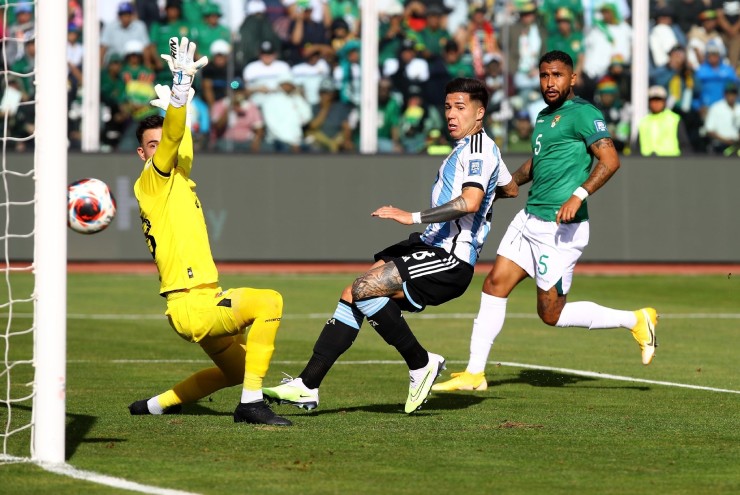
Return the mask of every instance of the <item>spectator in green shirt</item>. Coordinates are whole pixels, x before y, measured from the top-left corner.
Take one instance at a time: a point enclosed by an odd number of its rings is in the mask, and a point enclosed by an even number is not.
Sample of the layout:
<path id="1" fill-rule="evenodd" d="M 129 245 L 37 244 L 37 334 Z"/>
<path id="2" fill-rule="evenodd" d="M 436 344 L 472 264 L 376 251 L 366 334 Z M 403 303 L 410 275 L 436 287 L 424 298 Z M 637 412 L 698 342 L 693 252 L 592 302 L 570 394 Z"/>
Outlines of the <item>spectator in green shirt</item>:
<path id="1" fill-rule="evenodd" d="M 23 47 L 24 52 L 22 56 L 10 65 L 11 72 L 24 75 L 24 77 L 16 76 L 10 76 L 18 78 L 23 95 L 23 101 L 32 100 L 35 95 L 35 90 L 34 79 L 32 75 L 35 68 L 35 38 L 29 36 Z"/>
<path id="2" fill-rule="evenodd" d="M 580 0 L 544 0 L 541 6 L 541 10 L 545 23 L 549 35 L 555 34 L 558 30 L 557 19 L 557 12 L 562 8 L 566 8 L 572 13 L 574 29 L 580 31 L 584 25 L 583 19 L 584 13 L 583 2 Z M 597 2 L 600 4 L 605 2 Z"/>
<path id="3" fill-rule="evenodd" d="M 392 81 L 386 77 L 380 80 L 378 88 L 378 153 L 399 153 L 403 151 L 400 139 L 401 106 L 392 94 Z"/>
<path id="4" fill-rule="evenodd" d="M 104 117 L 102 125 L 101 144 L 105 150 L 110 150 L 116 147 L 124 129 L 128 118 L 122 107 L 125 100 L 125 84 L 121 76 L 123 65 L 123 59 L 117 52 L 110 55 L 107 66 L 101 71 L 100 86 L 100 92 L 101 102 L 104 107 Z"/>
<path id="5" fill-rule="evenodd" d="M 163 22 L 159 23 L 155 23 L 151 26 L 149 38 L 151 42 L 150 57 L 150 65 L 156 71 L 157 81 L 161 84 L 170 84 L 172 75 L 169 69 L 159 55 L 169 53 L 169 39 L 172 37 L 180 38 L 185 37 L 192 38 L 190 27 L 186 21 L 182 19 L 182 0 L 167 0 L 165 7 L 165 17 Z"/>
<path id="6" fill-rule="evenodd" d="M 380 67 L 384 64 L 386 60 L 396 57 L 400 49 L 404 36 L 404 31 L 403 11 L 390 14 L 386 17 L 381 17 L 379 29 L 379 47 L 378 60 Z"/>
<path id="7" fill-rule="evenodd" d="M 432 4 L 427 7 L 426 13 L 427 17 L 426 27 L 413 37 L 425 48 L 422 51 L 423 57 L 428 59 L 433 56 L 437 56 L 441 55 L 447 43 L 452 38 L 443 25 L 443 16 L 445 13 L 444 9 L 439 4 Z"/>
<path id="8" fill-rule="evenodd" d="M 198 46 L 199 56 L 211 56 L 210 48 L 215 40 L 222 40 L 231 43 L 231 33 L 229 29 L 220 23 L 220 18 L 223 16 L 219 5 L 210 3 L 205 5 L 201 8 L 202 18 L 192 31 L 192 35 Z"/>
<path id="9" fill-rule="evenodd" d="M 582 72 L 584 56 L 584 50 L 583 35 L 581 31 L 575 29 L 575 18 L 573 12 L 564 7 L 557 10 L 555 14 L 555 21 L 557 25 L 557 30 L 551 33 L 547 40 L 547 51 L 560 50 L 570 55 L 574 63 L 574 72 L 580 75 Z"/>
<path id="10" fill-rule="evenodd" d="M 100 92 L 101 102 L 105 105 L 111 107 L 118 106 L 122 101 L 125 91 L 125 84 L 121 76 L 123 65 L 122 57 L 116 53 L 111 56 L 107 65 L 101 72 L 100 83 Z"/>
<path id="11" fill-rule="evenodd" d="M 329 0 L 328 5 L 331 18 L 335 20 L 338 19 L 342 19 L 347 23 L 349 30 L 353 35 L 358 36 L 359 34 L 360 19 L 359 0 Z"/>
<path id="12" fill-rule="evenodd" d="M 182 19 L 191 26 L 196 26 L 201 22 L 204 15 L 204 11 L 214 5 L 212 0 L 185 0 L 182 3 Z"/>
<path id="13" fill-rule="evenodd" d="M 475 76 L 472 64 L 472 60 L 469 55 L 464 54 L 460 51 L 458 43 L 453 40 L 449 40 L 446 45 L 444 52 L 444 58 L 450 78 L 450 80 L 456 78 L 473 78 Z"/>

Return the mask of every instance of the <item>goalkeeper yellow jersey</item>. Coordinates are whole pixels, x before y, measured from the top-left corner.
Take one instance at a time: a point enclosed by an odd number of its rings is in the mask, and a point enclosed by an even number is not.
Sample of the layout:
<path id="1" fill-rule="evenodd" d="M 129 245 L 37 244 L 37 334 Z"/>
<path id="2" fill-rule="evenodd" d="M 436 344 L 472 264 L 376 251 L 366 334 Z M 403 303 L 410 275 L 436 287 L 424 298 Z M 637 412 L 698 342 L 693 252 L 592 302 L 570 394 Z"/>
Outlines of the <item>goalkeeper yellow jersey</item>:
<path id="1" fill-rule="evenodd" d="M 178 125 L 185 126 L 179 110 L 169 107 L 163 126 L 163 137 L 154 156 L 147 160 L 141 173 L 134 186 L 134 192 L 139 204 L 142 227 L 146 242 L 158 269 L 160 278 L 160 294 L 218 282 L 218 273 L 211 252 L 202 205 L 195 191 L 196 183 L 189 178 L 193 157 L 192 137 L 186 128 L 183 135 L 171 127 Z M 178 145 L 177 160 L 172 164 L 163 164 L 158 169 L 157 160 L 164 156 L 175 156 L 175 150 L 167 148 Z M 165 136 L 176 136 L 174 141 Z M 181 142 L 176 138 L 182 136 Z"/>

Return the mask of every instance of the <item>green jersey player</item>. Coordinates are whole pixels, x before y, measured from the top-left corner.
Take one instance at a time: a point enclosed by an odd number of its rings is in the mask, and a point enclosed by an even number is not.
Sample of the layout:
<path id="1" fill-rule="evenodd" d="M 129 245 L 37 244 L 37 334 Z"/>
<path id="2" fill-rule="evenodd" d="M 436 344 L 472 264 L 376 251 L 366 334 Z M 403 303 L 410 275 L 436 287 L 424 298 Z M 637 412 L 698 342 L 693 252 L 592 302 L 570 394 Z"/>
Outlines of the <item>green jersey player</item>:
<path id="1" fill-rule="evenodd" d="M 546 324 L 559 327 L 606 328 L 625 328 L 630 330 L 641 349 L 643 365 L 653 360 L 656 345 L 655 332 L 657 313 L 652 307 L 633 311 L 616 310 L 587 301 L 567 302 L 567 294 L 571 285 L 574 268 L 589 240 L 589 225 L 586 198 L 602 187 L 620 166 L 619 158 L 600 111 L 586 101 L 575 96 L 573 90 L 577 80 L 571 57 L 562 51 L 550 51 L 540 58 L 540 89 L 547 107 L 538 114 L 532 138 L 532 156 L 512 176 L 518 185 L 532 182 L 526 207 L 515 216 L 501 242 L 494 265 L 484 281 L 479 312 L 473 325 L 468 366 L 464 372 L 454 373 L 451 380 L 434 385 L 433 391 L 486 390 L 485 366 L 493 341 L 503 326 L 508 295 L 523 280 L 529 276 L 536 280 L 538 315 Z"/>

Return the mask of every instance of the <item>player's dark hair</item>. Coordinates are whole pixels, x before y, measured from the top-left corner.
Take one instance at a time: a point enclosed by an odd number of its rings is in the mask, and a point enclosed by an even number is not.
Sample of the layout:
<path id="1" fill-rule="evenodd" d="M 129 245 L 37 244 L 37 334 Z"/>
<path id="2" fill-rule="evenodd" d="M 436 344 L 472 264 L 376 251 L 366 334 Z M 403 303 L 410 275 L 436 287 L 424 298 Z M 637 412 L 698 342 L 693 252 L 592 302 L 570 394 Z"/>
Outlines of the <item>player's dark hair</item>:
<path id="1" fill-rule="evenodd" d="M 136 131 L 136 135 L 139 145 L 144 146 L 142 141 L 144 132 L 150 129 L 155 129 L 163 127 L 164 117 L 157 115 L 147 117 L 138 123 Z"/>
<path id="2" fill-rule="evenodd" d="M 469 78 L 455 78 L 446 85 L 445 92 L 446 95 L 453 93 L 468 93 L 470 101 L 478 101 L 483 108 L 487 107 L 489 99 L 489 93 L 485 84 L 480 80 Z"/>
<path id="3" fill-rule="evenodd" d="M 570 55 L 562 51 L 558 50 L 554 50 L 543 54 L 539 61 L 539 65 L 542 65 L 544 63 L 550 63 L 558 61 L 563 63 L 572 69 L 574 68 L 573 60 Z"/>

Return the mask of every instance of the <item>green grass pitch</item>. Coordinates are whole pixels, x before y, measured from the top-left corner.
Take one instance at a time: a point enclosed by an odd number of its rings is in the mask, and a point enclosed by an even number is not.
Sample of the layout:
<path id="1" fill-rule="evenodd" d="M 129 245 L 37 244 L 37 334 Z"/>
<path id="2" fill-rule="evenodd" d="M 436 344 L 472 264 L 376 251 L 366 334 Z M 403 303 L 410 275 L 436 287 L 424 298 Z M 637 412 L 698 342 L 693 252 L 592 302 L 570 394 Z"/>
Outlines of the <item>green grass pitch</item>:
<path id="1" fill-rule="evenodd" d="M 536 319 L 533 283 L 523 283 L 510 298 L 506 324 L 493 349 L 487 373 L 490 386 L 486 392 L 434 394 L 422 410 L 410 416 L 402 413 L 409 379 L 398 355 L 365 324 L 353 348 L 342 357 L 322 385 L 319 409 L 309 413 L 283 405 L 275 409 L 295 423 L 289 429 L 233 423 L 231 415 L 240 395 L 238 388 L 223 390 L 196 404 L 186 406 L 180 416 L 130 417 L 127 404 L 156 394 L 207 363 L 201 349 L 178 338 L 163 318 L 164 300 L 157 296 L 156 276 L 71 274 L 68 279 L 67 460 L 76 468 L 161 488 L 205 494 L 492 494 L 740 494 L 740 394 L 576 375 L 565 371 L 533 369 L 495 363 L 520 363 L 740 391 L 740 278 L 720 276 L 577 276 L 570 297 L 629 310 L 653 304 L 662 316 L 657 331 L 659 345 L 653 365 L 642 366 L 638 346 L 626 330 L 551 329 Z M 278 384 L 284 373 L 297 374 L 309 356 L 315 340 L 351 275 L 231 275 L 222 277 L 222 287 L 274 287 L 284 295 L 285 313 L 266 385 Z M 465 367 L 473 314 L 477 311 L 482 278 L 477 275 L 465 296 L 407 319 L 424 346 L 448 358 L 448 373 Z M 106 494 L 130 492 L 49 473 L 29 463 L 0 464 L 0 493 Z M 28 392 L 31 370 L 29 365 L 13 368 L 10 391 L 3 376 L 0 393 L 16 397 Z M 11 323 L 3 309 L 2 326 L 16 331 L 30 324 L 30 303 L 14 303 Z M 23 359 L 31 353 L 29 336 L 10 338 L 9 360 Z M 12 455 L 28 456 L 26 432 L 10 437 L 7 447 Z M 29 291 L 29 276 L 12 275 L 11 284 L 14 299 Z M 16 425 L 28 420 L 30 402 L 14 405 L 11 422 Z M 5 426 L 9 411 L 1 408 L 0 423 Z"/>

